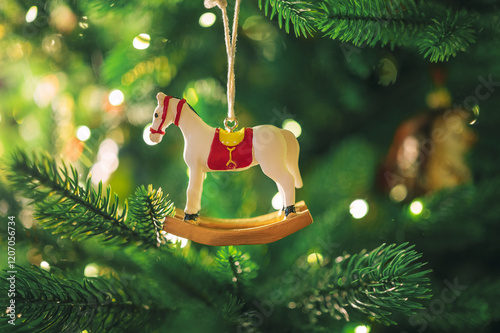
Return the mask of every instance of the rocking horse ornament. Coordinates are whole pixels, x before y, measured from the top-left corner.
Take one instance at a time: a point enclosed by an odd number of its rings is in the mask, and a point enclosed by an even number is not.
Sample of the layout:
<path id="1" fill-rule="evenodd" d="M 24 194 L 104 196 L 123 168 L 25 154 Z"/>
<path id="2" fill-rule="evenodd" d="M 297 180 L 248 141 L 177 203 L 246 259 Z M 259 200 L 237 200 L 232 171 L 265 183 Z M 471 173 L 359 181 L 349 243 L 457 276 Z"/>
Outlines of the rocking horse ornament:
<path id="1" fill-rule="evenodd" d="M 164 230 L 175 235 L 208 245 L 232 245 L 269 243 L 280 239 L 303 228 L 312 222 L 312 218 L 304 202 L 295 203 L 295 188 L 303 187 L 298 165 L 299 145 L 292 132 L 269 125 L 263 125 L 232 132 L 237 125 L 234 115 L 234 60 L 237 20 L 240 0 L 236 1 L 232 44 L 229 38 L 226 5 L 225 1 L 208 1 L 208 5 L 219 6 L 223 13 L 229 64 L 228 77 L 228 117 L 224 122 L 225 129 L 211 127 L 205 123 L 185 100 L 166 95 L 161 92 L 157 94 L 158 104 L 154 111 L 150 135 L 151 141 L 159 143 L 162 139 L 166 129 L 172 123 L 179 127 L 185 140 L 184 159 L 189 169 L 189 183 L 187 189 L 187 200 L 184 212 L 177 210 L 175 217 L 166 217 L 164 225 Z M 259 164 L 263 172 L 276 183 L 284 204 L 282 211 L 252 218 L 227 220 L 200 216 L 203 181 L 207 172 L 218 171 L 242 171 Z M 232 127 L 227 124 L 234 123 Z"/>

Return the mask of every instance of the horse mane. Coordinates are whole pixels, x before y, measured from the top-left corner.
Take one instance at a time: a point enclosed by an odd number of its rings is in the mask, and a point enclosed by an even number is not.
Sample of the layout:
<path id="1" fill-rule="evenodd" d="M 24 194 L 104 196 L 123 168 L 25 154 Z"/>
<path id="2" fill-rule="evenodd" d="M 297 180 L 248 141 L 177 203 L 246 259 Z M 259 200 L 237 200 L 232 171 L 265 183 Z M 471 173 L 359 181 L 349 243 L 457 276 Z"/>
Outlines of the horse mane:
<path id="1" fill-rule="evenodd" d="M 186 103 L 189 107 L 197 116 L 201 118 L 201 117 L 187 101 L 186 102 Z M 183 99 L 176 96 L 171 96 L 176 99 L 180 100 Z"/>

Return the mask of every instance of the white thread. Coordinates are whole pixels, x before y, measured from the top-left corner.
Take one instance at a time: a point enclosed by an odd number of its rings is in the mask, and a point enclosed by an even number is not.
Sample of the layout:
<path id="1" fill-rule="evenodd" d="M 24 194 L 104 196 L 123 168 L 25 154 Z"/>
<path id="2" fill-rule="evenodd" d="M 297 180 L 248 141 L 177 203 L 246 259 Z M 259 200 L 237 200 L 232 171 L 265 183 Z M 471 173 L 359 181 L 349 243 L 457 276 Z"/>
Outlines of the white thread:
<path id="1" fill-rule="evenodd" d="M 225 39 L 226 50 L 228 61 L 228 77 L 227 88 L 228 110 L 228 115 L 227 119 L 232 122 L 236 120 L 234 109 L 235 91 L 235 79 L 234 68 L 237 36 L 238 20 L 241 0 L 236 0 L 235 5 L 232 33 L 232 40 L 231 38 L 229 28 L 229 22 L 226 8 L 227 4 L 226 0 L 205 0 L 204 4 L 206 8 L 212 8 L 217 6 L 221 9 L 223 16 L 223 20 Z"/>
<path id="2" fill-rule="evenodd" d="M 236 0 L 234 13 L 233 26 L 233 32 L 231 44 L 231 57 L 228 57 L 228 110 L 228 117 L 230 121 L 236 120 L 235 119 L 234 103 L 235 97 L 235 78 L 234 69 L 236 48 L 237 34 L 240 5 L 241 0 Z"/>

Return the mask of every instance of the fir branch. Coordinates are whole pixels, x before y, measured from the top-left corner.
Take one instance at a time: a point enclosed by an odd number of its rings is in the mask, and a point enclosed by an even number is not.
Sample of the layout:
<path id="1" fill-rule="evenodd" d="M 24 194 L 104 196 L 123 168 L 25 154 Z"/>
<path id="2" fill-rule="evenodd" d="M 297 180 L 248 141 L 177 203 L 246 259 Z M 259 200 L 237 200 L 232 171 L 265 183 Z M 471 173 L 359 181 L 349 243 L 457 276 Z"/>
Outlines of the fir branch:
<path id="1" fill-rule="evenodd" d="M 351 256 L 347 256 L 324 275 L 313 295 L 308 295 L 303 301 L 304 308 L 310 311 L 311 317 L 323 313 L 328 313 L 335 318 L 349 320 L 350 316 L 349 312 L 354 309 L 367 315 L 384 324 L 396 324 L 390 317 L 392 310 L 407 316 L 414 314 L 416 310 L 423 309 L 420 300 L 430 298 L 429 279 L 425 276 L 431 270 L 419 271 L 424 264 L 416 261 L 422 256 L 406 243 L 398 246 L 384 244 L 368 253 L 364 252 Z"/>
<path id="2" fill-rule="evenodd" d="M 318 5 L 324 14 L 318 21 L 318 30 L 324 33 L 325 36 L 345 42 L 351 42 L 356 46 L 374 46 L 379 43 L 383 46 L 388 44 L 392 47 L 396 45 L 409 45 L 419 29 L 425 28 L 425 19 L 423 14 L 412 0 L 404 1 L 394 1 L 344 0 L 338 1 L 326 0 Z"/>
<path id="3" fill-rule="evenodd" d="M 216 262 L 218 266 L 218 270 L 219 274 L 231 280 L 234 286 L 236 295 L 240 295 L 241 291 L 241 284 L 246 282 L 256 277 L 257 275 L 258 266 L 251 259 L 248 253 L 244 254 L 233 246 L 228 246 L 226 247 L 222 247 L 217 253 Z"/>
<path id="4" fill-rule="evenodd" d="M 10 309 L 2 312 L 0 323 L 0 330 L 12 332 L 26 331 L 35 332 L 80 332 L 84 330 L 91 332 L 108 332 L 141 331 L 151 329 L 159 324 L 159 318 L 163 319 L 170 309 L 160 309 L 151 301 L 152 297 L 147 296 L 134 290 L 133 286 L 125 286 L 115 278 L 85 278 L 81 283 L 67 279 L 59 270 L 54 274 L 35 267 L 27 269 L 17 265 L 15 279 L 15 327 L 7 322 L 11 319 L 9 315 Z M 0 285 L 2 302 L 8 303 L 7 292 L 10 283 L 7 279 L 11 274 L 6 274 L 1 278 Z"/>
<path id="5" fill-rule="evenodd" d="M 429 57 L 431 61 L 435 62 L 440 61 L 446 61 L 452 56 L 454 57 L 458 51 L 463 51 L 466 47 L 475 42 L 475 31 L 473 27 L 478 21 L 476 17 L 471 15 L 464 11 L 455 13 L 445 12 L 438 17 L 432 20 L 432 24 L 429 24 L 421 34 L 419 41 L 420 52 L 424 54 L 425 57 Z"/>
<path id="6" fill-rule="evenodd" d="M 464 11 L 456 12 L 431 2 L 408 0 L 324 0 L 313 4 L 305 1 L 292 2 L 281 0 L 266 0 L 264 4 L 259 0 L 260 7 L 264 9 L 266 16 L 271 9 L 270 19 L 277 15 L 280 27 L 285 23 L 285 30 L 289 33 L 289 23 L 292 22 L 296 35 L 305 35 L 320 31 L 327 37 L 345 42 L 349 42 L 358 47 L 371 46 L 407 46 L 419 48 L 421 53 L 432 61 L 446 61 L 460 51 L 464 51 L 476 39 L 474 27 L 478 21 L 477 17 Z"/>
<path id="7" fill-rule="evenodd" d="M 278 18 L 278 23 L 280 28 L 284 27 L 286 32 L 290 33 L 290 23 L 292 23 L 295 35 L 307 37 L 307 35 L 311 35 L 315 30 L 313 26 L 314 16 L 310 13 L 316 9 L 310 1 L 305 1 L 299 0 L 295 1 L 277 0 L 266 0 L 263 5 L 263 0 L 259 0 L 259 8 L 264 10 L 265 15 L 270 17 L 272 20 L 276 15 Z"/>
<path id="8" fill-rule="evenodd" d="M 162 235 L 163 221 L 166 216 L 172 215 L 174 211 L 173 203 L 167 201 L 163 194 L 162 189 L 154 190 L 151 184 L 149 185 L 147 191 L 143 185 L 137 189 L 133 197 L 130 198 L 129 212 L 131 216 L 131 218 L 125 221 L 132 230 L 142 235 L 155 235 L 157 244 L 158 245 L 164 242 L 163 233 Z"/>
<path id="9" fill-rule="evenodd" d="M 35 217 L 43 227 L 53 229 L 55 233 L 74 239 L 83 239 L 98 235 L 102 235 L 106 241 L 119 239 L 123 242 L 139 242 L 144 247 L 158 246 L 162 241 L 160 236 L 163 218 L 173 212 L 173 205 L 163 197 L 161 190 L 155 190 L 149 185 L 147 192 L 143 186 L 137 190 L 134 197 L 130 198 L 131 204 L 130 215 L 126 200 L 122 209 L 118 196 L 113 194 L 109 185 L 104 195 L 102 183 L 99 183 L 97 191 L 92 187 L 90 177 L 84 187 L 78 185 L 78 172 L 71 166 L 69 170 L 65 163 L 60 168 L 52 157 L 45 155 L 29 156 L 23 152 L 18 152 L 12 156 L 7 172 L 7 177 L 18 192 L 32 200 L 36 208 Z"/>

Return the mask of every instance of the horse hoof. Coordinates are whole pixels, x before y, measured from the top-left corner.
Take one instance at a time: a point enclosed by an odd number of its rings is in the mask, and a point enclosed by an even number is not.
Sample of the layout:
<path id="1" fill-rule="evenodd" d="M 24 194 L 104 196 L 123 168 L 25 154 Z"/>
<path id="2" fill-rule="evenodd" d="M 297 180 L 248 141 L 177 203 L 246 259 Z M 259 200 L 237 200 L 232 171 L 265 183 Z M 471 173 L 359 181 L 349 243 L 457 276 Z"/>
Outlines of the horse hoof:
<path id="1" fill-rule="evenodd" d="M 194 225 L 198 225 L 197 220 L 198 216 L 199 218 L 199 213 L 192 214 L 186 213 L 185 212 L 184 221 Z"/>
<path id="2" fill-rule="evenodd" d="M 284 211 L 285 215 L 285 219 L 286 218 L 292 217 L 296 215 L 296 212 L 295 205 L 289 205 L 291 206 L 287 206 Z"/>

